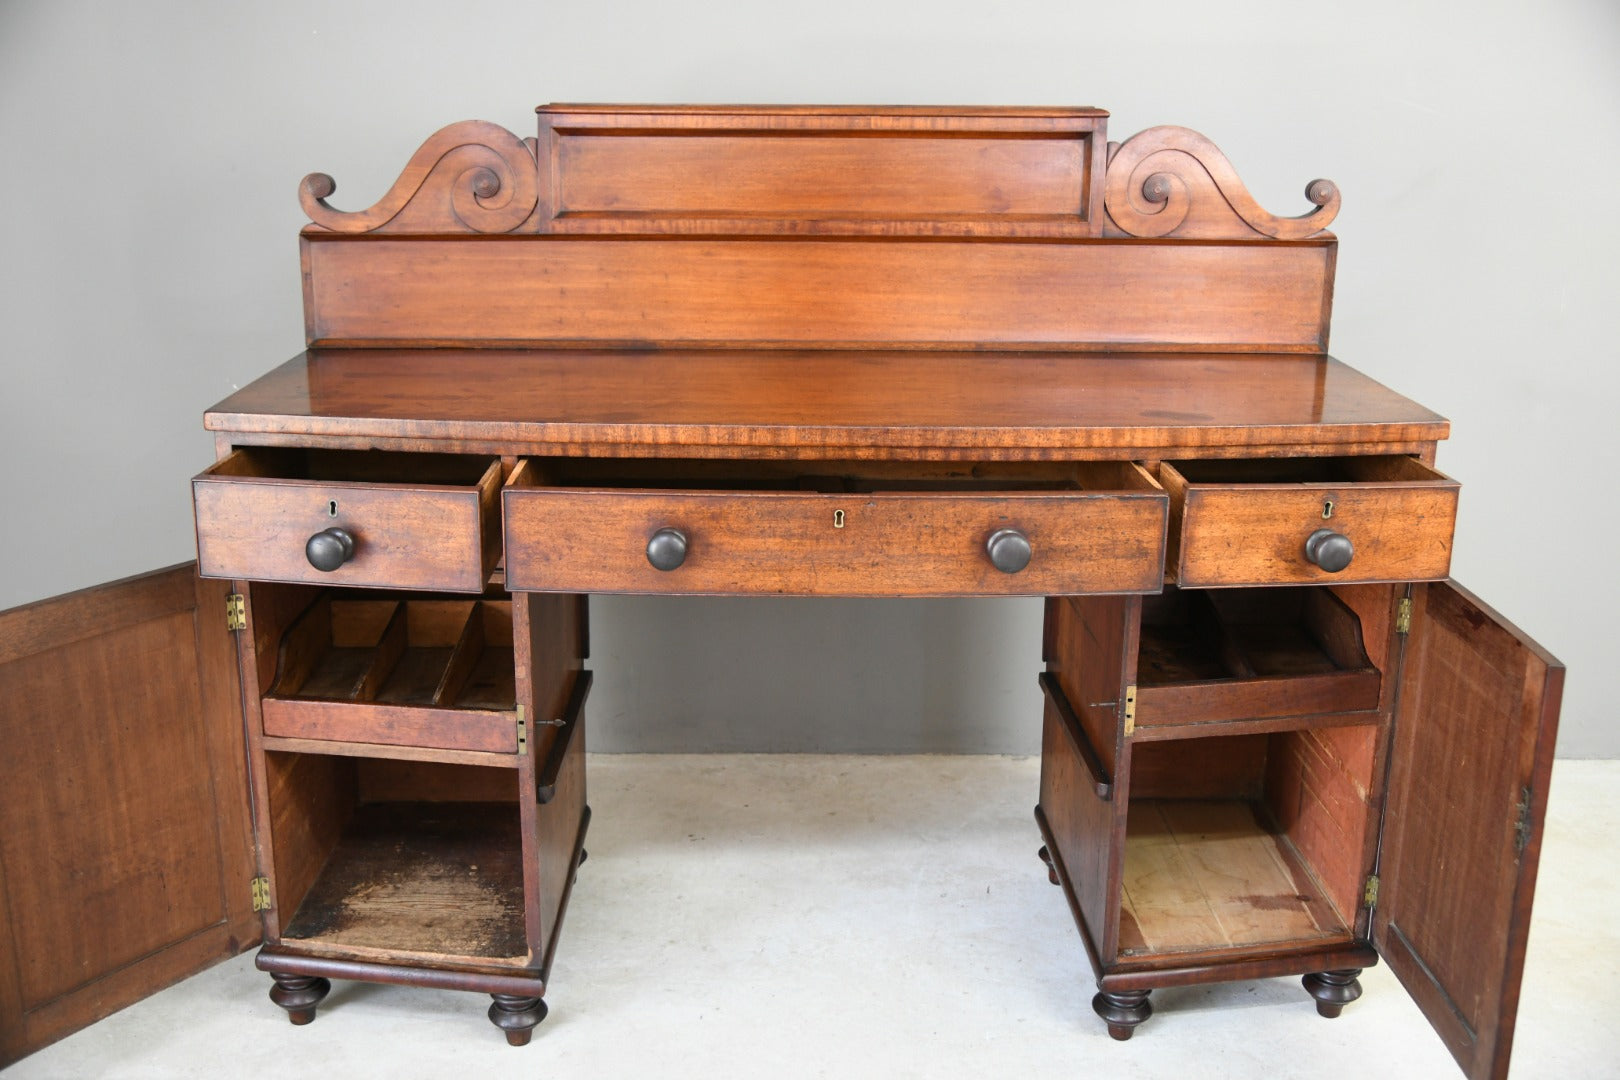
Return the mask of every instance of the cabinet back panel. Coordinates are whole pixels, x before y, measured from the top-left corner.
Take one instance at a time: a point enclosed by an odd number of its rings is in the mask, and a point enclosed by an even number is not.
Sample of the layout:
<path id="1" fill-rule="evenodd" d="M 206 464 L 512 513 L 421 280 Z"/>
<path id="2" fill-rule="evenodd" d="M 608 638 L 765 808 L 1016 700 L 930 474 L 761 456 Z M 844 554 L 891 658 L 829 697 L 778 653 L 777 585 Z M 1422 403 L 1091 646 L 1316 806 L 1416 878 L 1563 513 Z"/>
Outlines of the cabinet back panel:
<path id="1" fill-rule="evenodd" d="M 386 759 L 363 759 L 358 762 L 359 801 L 363 803 L 394 802 L 514 802 L 517 797 L 517 773 L 511 769 L 484 766 Z"/>
<path id="2" fill-rule="evenodd" d="M 1207 243 L 1097 240 L 1077 243 L 734 239 L 618 239 L 537 236 L 395 238 L 305 233 L 307 334 L 310 345 L 751 346 L 952 348 L 1165 349 L 1208 351 L 1321 352 L 1326 348 L 1325 296 L 1332 276 L 1332 242 Z"/>
<path id="3" fill-rule="evenodd" d="M 1315 873 L 1340 916 L 1347 924 L 1355 919 L 1369 867 L 1368 839 L 1376 820 L 1371 808 L 1374 787 L 1373 760 L 1379 726 L 1371 724 L 1351 727 L 1309 729 L 1272 735 L 1267 767 L 1266 803 L 1271 815 Z"/>
<path id="4" fill-rule="evenodd" d="M 1268 742 L 1266 735 L 1246 735 L 1154 742 L 1133 742 L 1130 755 L 1130 798 L 1173 799 L 1255 799 L 1261 796 L 1265 783 Z"/>

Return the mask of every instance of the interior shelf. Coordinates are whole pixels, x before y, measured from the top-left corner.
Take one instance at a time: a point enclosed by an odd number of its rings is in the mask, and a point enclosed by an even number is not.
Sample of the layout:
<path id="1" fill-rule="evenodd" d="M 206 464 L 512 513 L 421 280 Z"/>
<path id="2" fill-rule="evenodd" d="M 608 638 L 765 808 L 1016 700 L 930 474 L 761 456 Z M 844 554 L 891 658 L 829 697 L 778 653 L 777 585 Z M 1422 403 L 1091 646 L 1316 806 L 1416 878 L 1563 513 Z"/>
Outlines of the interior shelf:
<path id="1" fill-rule="evenodd" d="M 1350 932 L 1314 875 L 1286 836 L 1268 828 L 1264 806 L 1242 799 L 1198 800 L 1134 799 L 1129 807 L 1119 934 L 1121 955 L 1136 956 L 1308 942 L 1349 937 Z"/>
<path id="2" fill-rule="evenodd" d="M 452 600 L 324 593 L 291 623 L 280 645 L 275 679 L 262 705 L 264 735 L 274 739 L 324 740 L 361 746 L 389 746 L 510 756 L 515 765 L 517 726 L 512 604 L 509 599 Z"/>
<path id="3" fill-rule="evenodd" d="M 1197 591 L 1167 587 L 1162 595 L 1144 600 L 1139 646 L 1135 738 L 1147 740 L 1227 733 L 1242 724 L 1253 730 L 1272 730 L 1291 725 L 1364 722 L 1364 717 L 1349 715 L 1378 707 L 1382 678 L 1367 656 L 1358 617 L 1328 589 L 1315 587 Z"/>
<path id="4" fill-rule="evenodd" d="M 522 848 L 517 810 L 511 803 L 385 802 L 358 806 L 289 922 L 282 929 L 282 938 L 341 951 L 375 949 L 396 953 L 403 950 L 488 961 L 525 959 L 528 951 L 525 932 Z"/>

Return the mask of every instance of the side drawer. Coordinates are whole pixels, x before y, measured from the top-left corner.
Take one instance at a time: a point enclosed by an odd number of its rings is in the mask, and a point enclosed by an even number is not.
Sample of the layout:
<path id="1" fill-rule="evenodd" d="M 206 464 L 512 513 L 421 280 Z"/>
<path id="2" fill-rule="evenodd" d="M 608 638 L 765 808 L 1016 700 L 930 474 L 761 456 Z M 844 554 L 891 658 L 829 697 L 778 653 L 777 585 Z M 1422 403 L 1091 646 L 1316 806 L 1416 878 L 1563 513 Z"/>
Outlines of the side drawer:
<path id="1" fill-rule="evenodd" d="M 505 492 L 506 582 L 515 591 L 744 595 L 939 596 L 1049 595 L 1152 592 L 1161 588 L 1167 505 L 1165 495 L 1144 469 L 1116 461 L 1062 466 L 1062 477 L 997 475 L 932 476 L 900 474 L 800 477 L 696 476 L 655 488 L 605 483 L 599 472 L 574 485 L 536 461 L 522 464 Z M 1005 564 L 1028 560 L 1013 570 L 999 569 L 991 554 L 993 538 Z M 657 537 L 662 538 L 664 570 L 653 565 Z"/>
<path id="2" fill-rule="evenodd" d="M 1168 576 L 1184 587 L 1380 582 L 1444 579 L 1449 571 L 1459 484 L 1410 456 L 1373 456 L 1360 458 L 1163 462 L 1158 475 L 1171 500 Z"/>
<path id="3" fill-rule="evenodd" d="M 497 459 L 451 455 L 265 448 L 239 449 L 192 480 L 200 573 L 205 577 L 479 593 L 500 557 L 498 511 L 502 469 Z M 308 545 L 321 533 L 334 562 L 342 556 L 335 529 L 352 539 L 346 559 L 329 569 L 319 569 Z"/>

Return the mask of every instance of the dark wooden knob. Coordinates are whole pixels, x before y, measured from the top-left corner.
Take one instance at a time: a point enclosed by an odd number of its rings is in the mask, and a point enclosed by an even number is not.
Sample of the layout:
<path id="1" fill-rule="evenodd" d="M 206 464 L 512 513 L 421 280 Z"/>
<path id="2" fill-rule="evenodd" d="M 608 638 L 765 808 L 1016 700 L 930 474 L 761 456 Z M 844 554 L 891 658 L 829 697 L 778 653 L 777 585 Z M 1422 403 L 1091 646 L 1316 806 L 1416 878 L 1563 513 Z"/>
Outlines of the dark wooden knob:
<path id="1" fill-rule="evenodd" d="M 648 542 L 646 551 L 649 564 L 661 571 L 672 571 L 681 566 L 686 558 L 687 550 L 687 540 L 684 534 L 673 528 L 661 528 L 652 535 Z"/>
<path id="2" fill-rule="evenodd" d="M 1017 529 L 1001 529 L 991 535 L 986 544 L 986 550 L 992 564 L 1000 571 L 1010 574 L 1019 572 L 1029 565 L 1033 551 L 1028 538 Z"/>
<path id="3" fill-rule="evenodd" d="M 1328 573 L 1337 573 L 1350 565 L 1354 552 L 1352 543 L 1348 537 L 1331 529 L 1322 528 L 1315 531 L 1305 540 L 1304 551 L 1306 559 Z"/>
<path id="4" fill-rule="evenodd" d="M 306 556 L 309 563 L 318 570 L 325 572 L 335 571 L 354 556 L 355 542 L 353 535 L 345 529 L 333 527 L 312 535 L 306 543 Z"/>

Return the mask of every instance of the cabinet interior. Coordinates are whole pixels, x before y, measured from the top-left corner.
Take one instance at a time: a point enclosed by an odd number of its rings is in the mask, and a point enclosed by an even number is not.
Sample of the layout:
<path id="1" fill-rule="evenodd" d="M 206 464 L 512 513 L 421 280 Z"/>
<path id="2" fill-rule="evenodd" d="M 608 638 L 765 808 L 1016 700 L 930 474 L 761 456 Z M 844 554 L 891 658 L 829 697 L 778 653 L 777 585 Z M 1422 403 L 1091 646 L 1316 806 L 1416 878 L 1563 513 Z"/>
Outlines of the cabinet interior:
<path id="1" fill-rule="evenodd" d="M 1346 714 L 1378 707 L 1382 680 L 1367 651 L 1358 615 L 1330 589 L 1314 587 L 1211 590 L 1182 590 L 1168 585 L 1162 595 L 1143 598 L 1138 655 L 1137 732 L 1141 739 L 1178 737 L 1216 725 L 1275 719 L 1287 722 L 1304 714 Z"/>
<path id="2" fill-rule="evenodd" d="M 512 636 L 512 604 L 508 597 L 491 597 L 478 600 L 377 597 L 352 600 L 326 592 L 289 627 L 280 644 L 272 697 L 505 710 L 515 709 L 516 696 Z"/>
<path id="3" fill-rule="evenodd" d="M 270 751 L 265 756 L 281 935 L 312 951 L 363 958 L 371 953 L 419 953 L 479 963 L 523 963 L 528 953 L 524 913 L 524 884 L 516 770 L 480 766 Z"/>
<path id="4" fill-rule="evenodd" d="M 1119 953 L 1134 957 L 1168 953 L 1280 946 L 1351 938 L 1370 855 L 1376 818 L 1371 796 L 1378 725 L 1370 723 L 1343 727 L 1305 727 L 1282 732 L 1148 743 L 1133 746 L 1120 907 Z"/>
<path id="5" fill-rule="evenodd" d="M 527 458 L 509 481 L 514 486 L 673 490 L 708 490 L 791 491 L 828 493 L 917 492 L 1074 491 L 1156 488 L 1156 484 L 1137 464 L 1120 461 L 1070 462 L 976 462 L 793 460 Z"/>
<path id="6" fill-rule="evenodd" d="M 1415 458 L 1404 455 L 1370 455 L 1341 457 L 1293 458 L 1207 459 L 1167 462 L 1162 464 L 1187 482 L 1197 484 L 1286 484 L 1307 483 L 1322 484 L 1412 481 L 1431 481 L 1437 475 Z"/>
<path id="7" fill-rule="evenodd" d="M 488 456 L 439 453 L 413 453 L 377 450 L 347 450 L 303 447 L 260 447 L 240 447 L 209 470 L 210 475 L 256 477 L 323 482 L 389 483 L 406 484 L 414 487 L 427 485 L 478 486 L 494 469 L 498 477 L 499 460 Z"/>
<path id="8" fill-rule="evenodd" d="M 260 685 L 266 688 L 259 709 L 267 749 L 411 757 L 513 768 L 516 763 L 518 721 L 513 599 L 494 589 L 481 598 L 303 586 L 255 585 L 253 591 Z"/>

